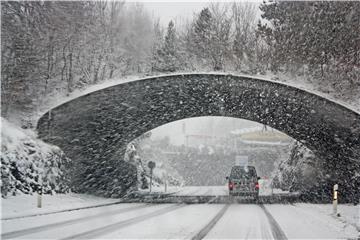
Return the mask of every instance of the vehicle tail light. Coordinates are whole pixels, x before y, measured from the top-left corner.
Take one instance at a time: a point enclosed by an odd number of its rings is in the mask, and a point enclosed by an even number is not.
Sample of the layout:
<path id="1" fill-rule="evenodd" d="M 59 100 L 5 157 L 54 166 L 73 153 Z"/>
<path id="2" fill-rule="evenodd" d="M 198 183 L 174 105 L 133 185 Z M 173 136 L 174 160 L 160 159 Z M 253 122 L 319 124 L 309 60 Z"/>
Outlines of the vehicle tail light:
<path id="1" fill-rule="evenodd" d="M 259 183 L 257 182 L 255 186 L 255 189 L 259 189 Z"/>
<path id="2" fill-rule="evenodd" d="M 230 191 L 231 190 L 232 190 L 234 186 L 235 185 L 231 182 L 229 182 L 228 186 Z"/>

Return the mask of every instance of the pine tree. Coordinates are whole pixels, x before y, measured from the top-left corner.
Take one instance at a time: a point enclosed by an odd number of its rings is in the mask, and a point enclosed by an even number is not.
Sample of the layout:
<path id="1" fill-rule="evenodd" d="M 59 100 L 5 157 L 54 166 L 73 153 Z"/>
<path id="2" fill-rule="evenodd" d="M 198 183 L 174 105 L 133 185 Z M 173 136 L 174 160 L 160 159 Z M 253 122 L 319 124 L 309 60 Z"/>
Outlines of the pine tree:
<path id="1" fill-rule="evenodd" d="M 177 71 L 181 69 L 181 64 L 178 52 L 177 39 L 175 27 L 173 21 L 170 21 L 168 25 L 167 31 L 162 48 L 158 48 L 155 53 L 154 57 L 155 63 L 153 67 L 156 70 L 160 72 L 173 72 Z"/>
<path id="2" fill-rule="evenodd" d="M 177 53 L 176 38 L 176 34 L 174 25 L 173 21 L 170 21 L 168 25 L 167 33 L 165 37 L 164 46 L 163 50 L 165 63 L 165 70 L 171 72 L 175 72 L 175 71 L 179 70 L 179 63 Z"/>
<path id="3" fill-rule="evenodd" d="M 271 44 L 274 49 L 273 53 L 273 62 L 286 67 L 292 65 L 302 65 L 307 64 L 313 73 L 320 72 L 320 77 L 323 78 L 325 69 L 328 65 L 335 64 L 338 68 L 343 62 L 352 68 L 359 64 L 358 58 L 360 51 L 358 46 L 360 45 L 359 38 L 360 30 L 359 26 L 360 6 L 359 2 L 336 2 L 331 1 L 315 2 L 281 2 L 264 3 L 259 7 L 263 12 L 262 17 L 271 23 L 271 26 L 264 24 L 259 24 L 258 31 L 265 36 L 270 34 Z M 327 70 L 331 70 L 330 66 Z"/>
<path id="4" fill-rule="evenodd" d="M 163 32 L 160 26 L 160 24 L 159 19 L 154 25 L 154 41 L 152 47 L 152 51 L 151 68 L 151 72 L 156 72 L 162 69 L 159 68 L 159 67 L 162 63 L 161 64 L 162 56 L 163 40 L 162 42 L 163 37 Z"/>
<path id="5" fill-rule="evenodd" d="M 231 18 L 228 18 L 228 8 L 217 4 L 212 4 L 209 8 L 205 8 L 201 11 L 193 25 L 188 40 L 188 51 L 195 55 L 200 68 L 205 68 L 217 71 L 224 70 L 225 62 L 229 57 L 230 53 L 230 40 Z"/>
<path id="6" fill-rule="evenodd" d="M 209 8 L 206 8 L 201 11 L 199 16 L 196 22 L 195 23 L 193 33 L 194 49 L 196 53 L 199 57 L 205 58 L 209 58 L 210 53 L 209 52 L 209 47 L 211 42 L 212 26 L 212 16 L 210 11 Z"/>

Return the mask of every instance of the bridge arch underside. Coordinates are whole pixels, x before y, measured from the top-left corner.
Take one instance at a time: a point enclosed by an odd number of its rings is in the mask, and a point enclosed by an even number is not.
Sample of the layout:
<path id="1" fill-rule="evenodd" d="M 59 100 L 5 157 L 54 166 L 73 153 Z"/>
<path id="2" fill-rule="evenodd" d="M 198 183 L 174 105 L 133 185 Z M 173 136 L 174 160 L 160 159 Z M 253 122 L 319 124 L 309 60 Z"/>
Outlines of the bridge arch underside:
<path id="1" fill-rule="evenodd" d="M 186 75 L 173 75 L 150 78 L 117 85 L 85 95 L 59 106 L 42 116 L 38 123 L 38 131 L 40 138 L 58 146 L 75 162 L 87 165 L 91 163 L 99 163 L 98 167 L 93 167 L 84 174 L 94 171 L 104 165 L 113 164 L 120 161 L 112 156 L 117 152 L 125 152 L 126 145 L 135 138 L 148 131 L 170 122 L 186 118 L 206 116 L 222 116 L 246 119 L 267 125 L 282 132 L 303 143 L 319 157 L 326 160 L 334 169 L 345 166 L 350 169 L 358 165 L 360 158 L 360 115 L 340 105 L 319 96 L 290 86 L 259 79 L 239 76 L 211 74 L 188 74 Z M 117 172 L 114 170 L 113 174 L 126 174 L 130 171 Z"/>

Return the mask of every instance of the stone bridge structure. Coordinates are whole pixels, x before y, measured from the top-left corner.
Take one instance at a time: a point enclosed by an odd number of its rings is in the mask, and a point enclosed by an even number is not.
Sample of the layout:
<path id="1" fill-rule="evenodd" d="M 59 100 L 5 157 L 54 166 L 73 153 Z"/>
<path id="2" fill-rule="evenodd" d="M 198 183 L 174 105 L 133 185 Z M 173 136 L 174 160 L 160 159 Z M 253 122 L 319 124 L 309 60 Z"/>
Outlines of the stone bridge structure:
<path id="1" fill-rule="evenodd" d="M 38 122 L 37 130 L 40 138 L 48 142 L 59 146 L 82 172 L 76 175 L 74 182 L 82 186 L 86 191 L 99 193 L 110 192 L 114 194 L 130 186 L 133 182 L 128 180 L 125 188 L 122 183 L 125 175 L 129 179 L 133 178 L 134 171 L 118 157 L 124 154 L 127 144 L 144 133 L 164 124 L 187 118 L 205 116 L 222 116 L 246 119 L 267 125 L 284 133 L 301 142 L 314 152 L 318 157 L 328 162 L 328 166 L 334 169 L 344 168 L 344 171 L 351 171 L 359 166 L 360 156 L 360 114 L 320 96 L 285 84 L 249 77 L 221 74 L 183 74 L 148 78 L 116 85 L 84 95 L 54 108 L 42 116 Z"/>

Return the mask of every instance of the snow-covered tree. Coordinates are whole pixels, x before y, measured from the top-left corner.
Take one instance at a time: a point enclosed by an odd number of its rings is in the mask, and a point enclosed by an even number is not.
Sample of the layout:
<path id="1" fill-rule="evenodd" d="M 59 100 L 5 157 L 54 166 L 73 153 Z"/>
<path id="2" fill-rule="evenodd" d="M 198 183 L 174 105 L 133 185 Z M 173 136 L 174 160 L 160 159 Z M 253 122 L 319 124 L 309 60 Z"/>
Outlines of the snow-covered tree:
<path id="1" fill-rule="evenodd" d="M 311 72 L 320 81 L 335 81 L 335 85 L 344 85 L 344 81 L 348 81 L 352 87 L 356 86 L 355 82 L 359 80 L 347 73 L 355 72 L 359 65 L 359 61 L 358 57 L 360 53 L 358 37 L 360 33 L 359 25 L 360 3 L 355 1 L 345 2 L 330 1 L 316 2 L 311 1 L 307 2 L 272 1 L 261 4 L 260 9 L 263 11 L 262 18 L 266 20 L 263 24 L 259 24 L 259 30 L 265 36 L 271 36 L 271 41 L 267 41 L 274 48 L 273 55 L 274 64 L 280 64 L 284 67 L 286 71 L 297 71 L 306 65 Z M 337 73 L 345 73 L 341 80 L 332 78 L 334 66 L 337 70 Z M 331 70 L 332 74 L 325 74 Z M 346 65 L 346 71 L 343 70 Z"/>
<path id="2" fill-rule="evenodd" d="M 25 132 L 1 117 L 2 128 L 1 139 L 2 139 L 1 148 L 1 193 L 3 197 L 10 195 L 15 195 L 21 192 L 27 194 L 31 194 L 37 191 L 41 191 L 46 194 L 55 192 L 60 193 L 67 192 L 70 188 L 69 184 L 70 178 L 69 174 L 70 161 L 58 147 L 49 145 L 35 138 L 31 132 Z"/>
<path id="3" fill-rule="evenodd" d="M 158 42 L 154 53 L 153 60 L 153 71 L 164 72 L 174 72 L 180 70 L 182 67 L 181 59 L 178 52 L 179 50 L 178 41 L 174 23 L 173 21 L 170 21 L 168 25 L 167 32 L 164 40 L 160 48 Z"/>
<path id="4" fill-rule="evenodd" d="M 188 44 L 187 42 L 188 47 L 188 51 L 195 55 L 196 59 L 200 65 L 206 65 L 204 66 L 210 65 L 211 49 L 211 42 L 212 28 L 213 26 L 212 21 L 212 16 L 209 8 L 204 8 L 200 13 L 195 21 L 191 27 L 191 31 L 189 31 Z"/>
<path id="5" fill-rule="evenodd" d="M 257 51 L 256 47 L 258 46 L 256 40 L 255 30 L 256 26 L 255 22 L 256 18 L 256 5 L 252 3 L 233 3 L 232 10 L 232 14 L 234 21 L 235 28 L 234 33 L 235 36 L 233 42 L 233 50 L 235 65 L 235 70 L 252 70 L 256 67 L 253 66 L 258 59 L 256 55 Z"/>
<path id="6" fill-rule="evenodd" d="M 197 61 L 198 68 L 203 68 L 217 71 L 224 70 L 226 60 L 229 58 L 231 45 L 230 41 L 231 19 L 229 16 L 228 5 L 218 4 L 220 3 L 214 3 L 202 10 L 198 15 L 196 19 L 193 23 L 189 32 L 187 47 L 190 52 L 194 55 Z"/>
<path id="7" fill-rule="evenodd" d="M 341 191 L 340 201 L 345 202 L 357 202 L 359 198 L 359 193 L 354 192 L 355 186 L 359 186 L 360 182 L 360 164 L 356 162 L 350 163 L 352 164 L 339 161 L 333 162 L 323 159 L 316 155 L 302 144 L 296 141 L 291 147 L 290 156 L 285 160 L 276 162 L 276 165 L 272 181 L 273 187 L 282 189 L 284 190 L 301 192 L 301 199 L 305 201 L 313 201 L 330 202 L 332 191 L 334 184 L 339 184 Z"/>

